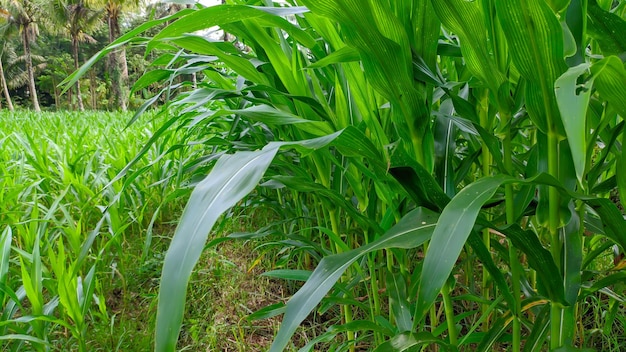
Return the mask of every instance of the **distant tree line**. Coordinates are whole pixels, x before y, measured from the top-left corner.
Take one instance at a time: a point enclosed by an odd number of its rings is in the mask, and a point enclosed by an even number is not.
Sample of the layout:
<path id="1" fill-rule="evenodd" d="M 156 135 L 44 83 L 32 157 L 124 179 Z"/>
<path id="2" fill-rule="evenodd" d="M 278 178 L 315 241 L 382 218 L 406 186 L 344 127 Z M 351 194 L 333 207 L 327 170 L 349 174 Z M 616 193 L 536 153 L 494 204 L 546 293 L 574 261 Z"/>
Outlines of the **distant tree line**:
<path id="1" fill-rule="evenodd" d="M 43 109 L 64 109 L 79 110 L 92 109 L 125 110 L 139 105 L 151 92 L 144 90 L 129 96 L 129 86 L 144 73 L 149 61 L 141 48 L 121 48 L 110 53 L 106 60 L 101 60 L 73 87 L 63 94 L 59 84 L 86 60 L 128 30 L 152 17 L 159 17 L 180 10 L 183 5 L 162 3 L 148 4 L 143 0 L 0 0 L 0 109 L 13 110 L 17 105 L 39 111 Z"/>

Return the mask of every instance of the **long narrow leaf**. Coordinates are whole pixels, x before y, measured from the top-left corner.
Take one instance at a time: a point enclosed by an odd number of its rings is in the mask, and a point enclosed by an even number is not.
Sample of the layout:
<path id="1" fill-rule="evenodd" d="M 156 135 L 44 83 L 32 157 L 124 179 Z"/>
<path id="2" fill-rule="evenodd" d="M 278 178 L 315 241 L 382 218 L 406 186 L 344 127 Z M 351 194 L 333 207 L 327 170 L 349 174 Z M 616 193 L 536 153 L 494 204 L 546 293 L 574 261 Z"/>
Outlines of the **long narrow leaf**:
<path id="1" fill-rule="evenodd" d="M 497 189 L 508 177 L 494 176 L 478 180 L 466 187 L 453 198 L 443 210 L 433 234 L 430 246 L 425 257 L 419 287 L 415 319 L 421 319 L 434 302 L 439 292 L 448 278 L 457 259 L 470 233 L 482 206 L 491 198 Z"/>
<path id="2" fill-rule="evenodd" d="M 271 163 L 280 147 L 290 145 L 313 149 L 321 148 L 336 138 L 340 132 L 327 136 L 299 142 L 272 142 L 261 150 L 250 152 L 246 151 L 220 157 L 210 174 L 196 186 L 186 206 L 165 258 L 162 272 L 157 315 L 155 347 L 157 351 L 174 351 L 182 322 L 188 281 L 205 245 L 208 235 L 218 218 L 227 210 L 238 202 L 255 188 Z"/>
<path id="3" fill-rule="evenodd" d="M 283 351 L 298 326 L 330 290 L 348 267 L 364 255 L 371 252 L 387 248 L 413 248 L 419 246 L 429 239 L 435 226 L 436 214 L 424 208 L 419 208 L 405 215 L 402 220 L 376 241 L 351 251 L 324 257 L 303 287 L 289 300 L 283 321 L 269 352 Z"/>

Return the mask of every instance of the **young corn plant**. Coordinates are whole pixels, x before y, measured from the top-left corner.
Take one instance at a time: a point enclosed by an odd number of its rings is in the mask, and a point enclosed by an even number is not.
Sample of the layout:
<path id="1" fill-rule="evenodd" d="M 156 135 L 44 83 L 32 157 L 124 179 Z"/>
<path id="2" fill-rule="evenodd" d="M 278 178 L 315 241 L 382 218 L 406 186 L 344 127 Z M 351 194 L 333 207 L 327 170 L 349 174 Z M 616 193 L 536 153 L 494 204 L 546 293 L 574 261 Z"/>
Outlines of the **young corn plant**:
<path id="1" fill-rule="evenodd" d="M 111 181 L 142 148 L 141 133 L 150 134 L 151 127 L 142 126 L 139 130 L 123 131 L 127 116 L 103 113 L 78 114 L 68 113 L 35 113 L 21 111 L 0 114 L 0 123 L 4 127 L 0 133 L 0 229 L 0 300 L 2 304 L 0 328 L 0 348 L 7 351 L 67 349 L 89 351 L 89 324 L 108 324 L 109 318 L 105 301 L 106 286 L 111 285 L 110 272 L 124 257 L 114 250 L 128 233 L 137 233 L 149 226 L 150 217 L 158 219 L 157 204 L 167 211 L 171 205 L 164 205 L 166 197 L 181 186 L 175 181 L 179 167 L 175 158 L 168 158 L 169 163 L 161 163 L 166 149 L 180 144 L 175 139 L 154 145 L 145 159 L 152 166 L 162 166 L 158 175 L 142 178 L 137 175 L 125 194 L 117 192 L 128 178 L 116 183 Z M 163 179 L 159 187 L 151 185 L 155 179 Z M 194 155 L 190 147 L 186 153 L 189 157 Z M 140 169 L 149 167 L 142 163 L 137 165 Z"/>
<path id="2" fill-rule="evenodd" d="M 141 25 L 96 56 L 66 82 L 69 87 L 93 62 L 118 46 L 132 41 L 165 52 L 134 88 L 138 90 L 158 81 L 172 82 L 159 96 L 171 97 L 161 111 L 172 116 L 151 141 L 170 130 L 196 130 L 212 152 L 190 163 L 199 164 L 212 160 L 210 173 L 194 187 L 167 253 L 161 279 L 155 341 L 156 351 L 175 351 L 182 322 L 188 280 L 218 218 L 245 198 L 270 199 L 286 210 L 280 230 L 292 255 L 267 276 L 307 281 L 285 305 L 272 306 L 254 316 L 284 315 L 270 351 L 287 349 L 296 330 L 312 311 L 326 312 L 338 305 L 337 323 L 301 348 L 306 351 L 326 342 L 335 350 L 401 351 L 435 345 L 447 350 L 582 350 L 589 347 L 583 315 L 591 298 L 610 297 L 614 306 L 623 300 L 623 263 L 597 265 L 613 246 L 622 254 L 626 246 L 623 210 L 626 188 L 623 152 L 626 105 L 626 39 L 625 4 L 621 1 L 474 0 L 428 1 L 301 0 L 284 3 L 253 1 L 190 9 Z M 217 25 L 235 40 L 224 42 L 206 32 Z M 139 37 L 142 32 L 167 22 L 167 26 L 150 38 Z M 195 86 L 180 81 L 193 72 L 204 78 Z"/>

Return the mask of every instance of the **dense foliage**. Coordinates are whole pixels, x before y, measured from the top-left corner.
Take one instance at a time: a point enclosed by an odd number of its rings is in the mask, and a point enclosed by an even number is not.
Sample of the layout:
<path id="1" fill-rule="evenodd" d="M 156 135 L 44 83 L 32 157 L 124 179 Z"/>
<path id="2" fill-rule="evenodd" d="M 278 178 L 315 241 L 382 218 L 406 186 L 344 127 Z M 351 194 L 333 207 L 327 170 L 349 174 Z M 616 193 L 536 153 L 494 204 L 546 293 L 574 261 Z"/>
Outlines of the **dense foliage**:
<path id="1" fill-rule="evenodd" d="M 139 25 L 117 39 L 64 82 L 67 90 L 102 58 L 125 44 L 144 45 L 155 67 L 136 81 L 130 93 L 157 88 L 131 119 L 131 127 L 154 102 L 165 102 L 156 119 L 160 124 L 143 147 L 134 148 L 87 200 L 103 206 L 103 224 L 123 212 L 116 207 L 139 207 L 136 188 L 144 179 L 163 180 L 157 185 L 171 185 L 171 196 L 156 204 L 179 198 L 181 186 L 194 186 L 163 262 L 155 331 L 155 350 L 174 351 L 179 341 L 190 277 L 203 251 L 230 238 L 262 240 L 274 269 L 263 275 L 289 282 L 304 282 L 287 302 L 272 305 L 249 316 L 250 320 L 284 316 L 269 350 L 398 351 L 427 349 L 487 351 L 492 350 L 532 351 L 619 350 L 625 348 L 624 273 L 626 180 L 624 155 L 626 98 L 626 2 L 609 0 L 304 0 L 281 2 L 232 0 L 221 6 L 195 6 Z M 79 342 L 85 325 L 79 313 L 89 309 L 90 269 L 97 270 L 98 256 L 112 246 L 105 242 L 91 249 L 94 235 L 72 240 L 76 220 L 57 220 L 60 195 L 45 200 L 45 221 L 61 221 L 62 231 L 50 233 L 25 224 L 22 217 L 40 219 L 41 207 L 31 206 L 37 213 L 8 220 L 0 242 L 0 251 L 14 254 L 0 263 L 0 277 L 7 293 L 0 297 L 13 314 L 3 326 L 18 338 L 45 349 L 50 324 L 66 326 Z M 251 211 L 262 207 L 274 213 L 256 232 L 209 237 L 217 221 L 236 205 Z M 327 329 L 295 342 L 292 338 L 300 325 L 322 315 L 327 316 Z M 172 172 L 156 174 L 152 165 L 162 159 L 180 160 Z M 7 269 L 20 260 L 21 277 L 4 285 Z M 57 297 L 68 319 L 64 320 L 46 310 Z M 69 177 L 70 187 L 55 185 L 59 195 L 81 194 Z M 32 187 L 14 191 L 17 201 L 31 202 Z M 129 221 L 109 223 L 113 235 Z M 216 39 L 213 26 L 220 26 L 227 34 Z M 11 245 L 13 238 L 32 238 L 25 244 Z M 51 159 L 34 156 L 31 165 Z M 42 173 L 57 168 L 45 163 Z M 19 175 L 23 168 L 8 168 Z"/>
<path id="2" fill-rule="evenodd" d="M 168 65 L 143 77 L 137 87 L 201 70 L 207 77 L 197 87 L 170 102 L 165 111 L 179 128 L 201 128 L 223 154 L 207 178 L 197 185 L 182 217 L 164 262 L 156 337 L 156 350 L 174 350 L 181 322 L 188 279 L 217 217 L 250 193 L 275 205 L 283 218 L 276 226 L 290 259 L 281 262 L 272 276 L 307 281 L 284 307 L 271 307 L 264 316 L 285 313 L 271 351 L 283 351 L 299 324 L 319 305 L 323 311 L 336 304 L 340 307 L 341 323 L 307 345 L 343 337 L 331 348 L 354 350 L 363 344 L 382 350 L 402 350 L 433 343 L 448 349 L 490 350 L 497 344 L 515 350 L 534 350 L 545 344 L 552 350 L 587 347 L 584 319 L 588 299 L 600 295 L 612 302 L 622 302 L 623 264 L 601 266 L 605 253 L 625 248 L 622 208 L 625 188 L 621 147 L 626 98 L 623 37 L 625 5 L 615 1 L 357 1 L 298 1 L 304 7 L 229 5 L 178 12 L 177 20 L 146 41 L 148 50 L 170 46 L 177 48 L 156 60 Z M 234 36 L 235 42 L 216 42 L 198 32 L 217 25 Z M 218 110 L 207 109 L 205 103 L 220 99 L 226 106 Z M 162 90 L 188 89 L 192 83 L 184 82 Z M 623 319 L 622 314 L 609 314 L 610 325 Z M 226 127 L 231 132 L 226 139 L 214 135 Z M 133 32 L 119 42 L 140 39 Z"/>

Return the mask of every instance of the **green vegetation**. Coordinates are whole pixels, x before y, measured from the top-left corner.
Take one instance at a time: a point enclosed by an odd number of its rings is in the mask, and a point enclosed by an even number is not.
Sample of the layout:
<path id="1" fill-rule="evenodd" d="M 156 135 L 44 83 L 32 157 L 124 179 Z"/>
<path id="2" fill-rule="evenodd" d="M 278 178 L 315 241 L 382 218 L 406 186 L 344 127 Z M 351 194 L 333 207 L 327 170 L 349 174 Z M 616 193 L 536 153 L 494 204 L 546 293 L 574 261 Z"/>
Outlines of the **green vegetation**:
<path id="1" fill-rule="evenodd" d="M 151 93 L 147 90 L 140 90 L 129 96 L 129 88 L 145 71 L 149 58 L 142 57 L 142 52 L 129 48 L 119 48 L 108 55 L 107 60 L 96 65 L 86 78 L 77 82 L 71 90 L 63 94 L 58 84 L 81 65 L 84 61 L 127 31 L 152 18 L 165 16 L 186 7 L 179 4 L 146 0 L 0 0 L 0 80 L 0 108 L 14 109 L 14 105 L 36 110 L 80 110 L 90 109 L 123 110 L 138 107 Z"/>
<path id="2" fill-rule="evenodd" d="M 232 0 L 221 6 L 205 7 L 199 4 L 146 22 L 120 36 L 62 83 L 69 90 L 102 59 L 125 44 L 144 48 L 154 67 L 136 81 L 129 94 L 148 90 L 158 92 L 139 107 L 122 134 L 121 117 L 93 118 L 74 124 L 54 123 L 73 115 L 28 115 L 29 124 L 5 116 L 14 133 L 2 139 L 7 148 L 3 200 L 0 275 L 8 349 L 51 347 L 60 331 L 79 349 L 193 349 L 374 351 L 469 350 L 552 351 L 623 350 L 625 326 L 626 176 L 624 118 L 626 114 L 626 41 L 626 2 L 606 0 L 449 0 L 305 0 L 283 3 Z M 217 25 L 227 33 L 217 41 L 209 31 Z M 224 307 L 242 308 L 223 321 Z M 87 332 L 115 337 L 101 343 Z M 133 306 L 140 306 L 144 316 L 132 315 Z M 231 254 L 237 259 L 224 259 L 217 253 Z"/>
<path id="3" fill-rule="evenodd" d="M 0 274 L 2 307 L 1 346 L 6 351 L 42 350 L 121 351 L 146 351 L 152 344 L 158 282 L 163 255 L 183 206 L 182 200 L 189 191 L 186 181 L 195 172 L 181 173 L 181 169 L 188 168 L 186 157 L 196 158 L 208 152 L 203 146 L 182 147 L 174 133 L 152 146 L 125 178 L 114 179 L 141 149 L 162 121 L 144 120 L 124 129 L 130 115 L 107 113 L 31 113 L 22 110 L 17 114 L 0 114 L 1 133 L 0 178 L 2 184 L 0 220 L 2 257 Z M 281 287 L 253 274 L 260 274 L 264 265 L 249 267 L 256 258 L 253 245 L 225 244 L 219 253 L 214 250 L 206 251 L 194 284 L 198 291 L 190 294 L 189 321 L 181 344 L 195 350 L 202 347 L 217 350 L 244 348 L 249 338 L 272 336 L 272 324 L 250 324 L 242 318 L 265 305 L 279 300 Z M 252 226 L 241 214 L 222 222 L 220 228 L 227 232 L 242 231 Z M 212 300 L 206 299 L 207 291 L 220 295 Z M 178 153 L 165 153 L 172 149 L 179 149 Z M 130 184 L 121 192 L 124 183 Z"/>

